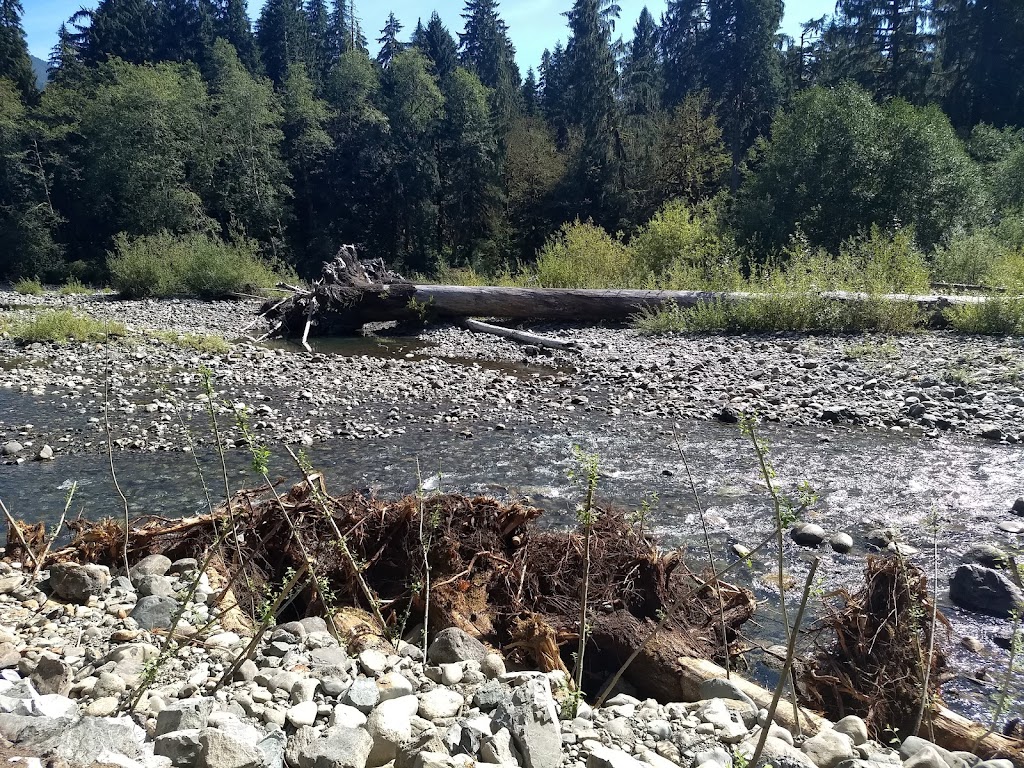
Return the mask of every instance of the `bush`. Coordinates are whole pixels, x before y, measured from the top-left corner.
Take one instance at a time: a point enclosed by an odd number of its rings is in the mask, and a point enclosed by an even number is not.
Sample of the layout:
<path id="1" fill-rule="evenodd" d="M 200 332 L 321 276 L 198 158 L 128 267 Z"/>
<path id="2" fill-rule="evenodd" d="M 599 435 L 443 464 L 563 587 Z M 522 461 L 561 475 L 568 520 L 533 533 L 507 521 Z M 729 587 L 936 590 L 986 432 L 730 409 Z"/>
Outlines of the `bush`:
<path id="1" fill-rule="evenodd" d="M 125 298 L 158 297 L 189 295 L 205 298 L 220 298 L 235 293 L 258 293 L 273 286 L 279 278 L 272 268 L 257 256 L 255 244 L 249 242 L 227 243 L 206 235 L 197 234 L 177 236 L 165 232 L 130 240 L 123 234 L 116 237 L 114 253 L 109 256 L 108 266 L 114 288 Z"/>
<path id="2" fill-rule="evenodd" d="M 29 319 L 13 322 L 10 332 L 12 339 L 20 343 L 49 342 L 61 344 L 71 342 L 103 341 L 126 334 L 126 328 L 118 322 L 101 321 L 66 310 L 44 312 Z"/>
<path id="3" fill-rule="evenodd" d="M 640 271 L 647 273 L 649 284 L 680 289 L 723 289 L 735 287 L 742 280 L 738 265 L 737 251 L 731 235 L 723 231 L 717 211 L 706 205 L 694 211 L 682 201 L 671 201 L 632 237 L 629 246 Z"/>
<path id="4" fill-rule="evenodd" d="M 629 248 L 618 239 L 611 236 L 605 230 L 589 221 L 564 224 L 545 244 L 539 253 L 535 269 L 536 282 L 543 288 L 616 288 L 635 287 L 643 282 Z"/>
<path id="5" fill-rule="evenodd" d="M 944 282 L 985 286 L 987 288 L 1005 288 L 1013 290 L 1024 288 L 1024 249 L 1015 242 L 1009 223 L 1001 227 L 977 230 L 971 233 L 958 233 L 947 244 L 936 251 L 933 258 L 933 272 L 937 280 Z"/>
<path id="6" fill-rule="evenodd" d="M 15 292 L 21 295 L 25 295 L 38 296 L 42 294 L 44 290 L 40 281 L 36 278 L 23 278 L 14 284 L 13 288 Z"/>
<path id="7" fill-rule="evenodd" d="M 1010 297 L 989 297 L 986 301 L 952 307 L 945 312 L 945 317 L 956 330 L 967 333 L 998 335 L 1007 334 L 1019 334 L 1024 332 L 1024 298 Z"/>

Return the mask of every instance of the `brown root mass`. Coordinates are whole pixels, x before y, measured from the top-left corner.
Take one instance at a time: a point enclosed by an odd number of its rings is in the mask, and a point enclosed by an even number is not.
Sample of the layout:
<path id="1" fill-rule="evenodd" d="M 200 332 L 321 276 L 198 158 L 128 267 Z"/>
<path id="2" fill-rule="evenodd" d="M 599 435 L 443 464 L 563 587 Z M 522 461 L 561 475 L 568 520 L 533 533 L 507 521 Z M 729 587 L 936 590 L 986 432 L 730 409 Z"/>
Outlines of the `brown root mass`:
<path id="1" fill-rule="evenodd" d="M 539 530 L 540 510 L 520 503 L 504 504 L 487 497 L 471 498 L 454 494 L 386 500 L 354 493 L 337 499 L 327 495 L 316 475 L 311 483 L 301 482 L 277 500 L 269 491 L 242 491 L 231 502 L 231 518 L 224 506 L 214 514 L 182 520 L 148 519 L 133 523 L 128 540 L 129 560 L 160 552 L 171 558 L 204 557 L 218 536 L 235 527 L 239 535 L 227 534 L 219 556 L 234 575 L 231 585 L 242 609 L 255 618 L 266 595 L 305 563 L 304 548 L 332 606 L 324 606 L 308 583 L 290 609 L 301 615 L 325 615 L 345 606 L 373 610 L 359 581 L 360 575 L 373 594 L 392 637 L 408 633 L 422 623 L 427 601 L 424 548 L 430 564 L 429 635 L 454 625 L 504 651 L 509 662 L 543 670 L 571 668 L 579 634 L 581 576 L 584 571 L 585 539 L 581 531 Z M 591 538 L 589 604 L 593 632 L 587 652 L 587 689 L 593 693 L 646 638 L 665 611 L 671 616 L 651 646 L 671 665 L 682 655 L 722 660 L 726 651 L 720 635 L 719 599 L 713 587 L 688 570 L 676 553 L 665 555 L 618 510 L 600 509 Z M 54 556 L 116 565 L 122 560 L 123 530 L 112 521 L 78 522 L 71 546 Z M 754 601 L 749 591 L 722 585 L 728 644 L 735 642 L 735 629 L 753 613 Z M 671 695 L 664 670 L 652 677 L 640 657 L 632 681 L 641 691 Z"/>
<path id="2" fill-rule="evenodd" d="M 802 681 L 803 694 L 809 705 L 837 717 L 853 714 L 863 718 L 873 736 L 884 739 L 895 732 L 906 736 L 914 728 L 925 688 L 925 674 L 928 669 L 927 701 L 931 704 L 940 701 L 941 672 L 946 668 L 946 657 L 938 641 L 929 660 L 929 650 L 933 633 L 938 627 L 932 625 L 933 596 L 929 594 L 927 578 L 921 569 L 901 557 L 868 557 L 863 588 L 854 595 L 842 591 L 840 595 L 845 604 L 823 620 L 823 631 L 830 640 L 820 645 Z M 936 623 L 948 628 L 949 624 L 940 612 L 936 614 Z M 927 706 L 926 717 L 933 707 Z"/>

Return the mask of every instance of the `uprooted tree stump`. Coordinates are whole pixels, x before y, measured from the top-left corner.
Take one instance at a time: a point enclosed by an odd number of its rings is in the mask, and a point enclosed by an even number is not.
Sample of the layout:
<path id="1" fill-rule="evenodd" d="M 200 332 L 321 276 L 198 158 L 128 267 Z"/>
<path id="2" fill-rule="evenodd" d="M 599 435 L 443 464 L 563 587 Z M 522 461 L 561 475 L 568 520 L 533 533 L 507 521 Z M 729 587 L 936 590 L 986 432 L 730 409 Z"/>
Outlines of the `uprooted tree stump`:
<path id="1" fill-rule="evenodd" d="M 1005 758 L 1024 768 L 1024 742 L 995 733 L 948 710 L 941 703 L 941 684 L 947 667 L 942 643 L 932 634 L 951 627 L 941 612 L 936 611 L 924 571 L 900 556 L 867 558 L 864 586 L 854 595 L 840 590 L 841 604 L 821 621 L 818 648 L 799 684 L 805 704 L 837 718 L 852 714 L 864 719 L 872 736 L 886 743 L 895 733 L 901 738 L 918 733 L 948 749 L 973 752 L 986 759 Z"/>
<path id="2" fill-rule="evenodd" d="M 238 535 L 228 534 L 218 555 L 240 607 L 255 619 L 264 595 L 305 564 L 307 554 L 321 589 L 307 583 L 289 610 L 299 615 L 337 615 L 343 609 L 363 609 L 353 621 L 350 614 L 340 622 L 352 627 L 378 608 L 386 626 L 371 629 L 387 637 L 419 637 L 424 615 L 429 614 L 429 637 L 453 625 L 503 651 L 511 664 L 545 671 L 570 668 L 579 637 L 580 598 L 585 552 L 582 532 L 543 530 L 537 525 L 541 510 L 519 503 L 503 504 L 491 498 L 451 494 L 386 500 L 354 493 L 337 499 L 328 495 L 317 475 L 277 497 L 268 491 L 241 491 L 231 501 L 231 518 L 225 506 L 212 514 L 180 520 L 143 519 L 131 526 L 128 539 L 129 561 L 151 554 L 201 558 L 233 524 Z M 722 641 L 718 594 L 709 583 L 689 571 L 676 553 L 664 554 L 618 510 L 603 509 L 592 527 L 589 602 L 592 623 L 584 688 L 593 694 L 653 630 L 666 611 L 670 617 L 625 675 L 641 693 L 672 701 L 682 699 L 680 657 L 695 657 L 724 660 L 725 654 L 738 651 L 735 630 L 753 613 L 755 602 L 749 591 L 722 584 L 727 637 Z M 115 524 L 78 521 L 71 545 L 51 557 L 112 564 L 123 562 L 123 529 Z M 318 594 L 333 595 L 331 606 L 322 604 Z M 428 609 L 426 553 L 430 585 Z"/>

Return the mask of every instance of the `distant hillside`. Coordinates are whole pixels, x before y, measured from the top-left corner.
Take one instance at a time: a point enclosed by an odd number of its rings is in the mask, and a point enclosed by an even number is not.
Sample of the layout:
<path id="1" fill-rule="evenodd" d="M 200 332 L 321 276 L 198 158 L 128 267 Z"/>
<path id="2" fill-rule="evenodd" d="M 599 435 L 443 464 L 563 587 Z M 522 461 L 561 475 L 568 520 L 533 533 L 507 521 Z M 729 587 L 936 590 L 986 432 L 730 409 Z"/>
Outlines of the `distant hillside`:
<path id="1" fill-rule="evenodd" d="M 47 71 L 48 63 L 31 55 L 31 60 L 34 72 L 36 73 L 37 85 L 41 90 L 45 85 L 48 78 Z"/>

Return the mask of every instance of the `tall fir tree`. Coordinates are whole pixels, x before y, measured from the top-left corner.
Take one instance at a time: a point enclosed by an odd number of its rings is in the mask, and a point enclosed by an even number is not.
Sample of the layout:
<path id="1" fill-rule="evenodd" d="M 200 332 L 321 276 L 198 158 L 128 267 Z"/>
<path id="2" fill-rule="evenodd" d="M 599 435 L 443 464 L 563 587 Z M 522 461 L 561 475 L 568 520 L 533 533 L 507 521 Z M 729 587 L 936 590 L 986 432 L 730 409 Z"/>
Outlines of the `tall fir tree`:
<path id="1" fill-rule="evenodd" d="M 58 40 L 51 53 L 48 64 L 48 82 L 64 86 L 73 86 L 80 83 L 85 76 L 86 68 L 81 60 L 76 36 L 69 29 L 65 22 L 59 27 Z"/>
<path id="2" fill-rule="evenodd" d="M 568 15 L 571 36 L 566 49 L 568 98 L 567 103 L 569 121 L 580 127 L 582 138 L 572 192 L 576 202 L 576 215 L 592 218 L 611 229 L 618 229 L 619 206 L 624 185 L 616 99 L 617 73 L 610 41 L 610 26 L 603 17 L 601 0 L 577 0 Z"/>
<path id="3" fill-rule="evenodd" d="M 901 97 L 913 103 L 923 103 L 927 97 L 926 89 L 932 67 L 933 39 L 931 28 L 930 0 L 839 0 L 836 7 L 837 12 L 825 36 L 825 79 L 830 82 L 852 79 L 883 99 Z"/>
<path id="4" fill-rule="evenodd" d="M 307 57 L 308 69 L 307 74 L 319 90 L 326 81 L 328 73 L 336 58 L 332 50 L 330 23 L 330 15 L 327 7 L 326 0 L 307 0 L 306 13 L 308 40 L 308 53 Z"/>
<path id="5" fill-rule="evenodd" d="M 659 52 L 659 29 L 648 9 L 644 6 L 634 28 L 634 34 L 624 68 L 622 87 L 624 108 L 626 115 L 650 116 L 661 109 L 663 90 L 663 77 Z"/>
<path id="6" fill-rule="evenodd" d="M 457 44 L 435 10 L 417 42 L 414 35 L 414 42 L 432 63 L 438 78 L 443 81 L 452 75 L 459 63 Z"/>
<path id="7" fill-rule="evenodd" d="M 246 0 L 220 0 L 216 15 L 216 34 L 230 43 L 235 49 L 241 62 L 251 74 L 256 74 L 260 67 L 259 55 L 248 14 Z"/>
<path id="8" fill-rule="evenodd" d="M 705 81 L 709 18 L 708 0 L 669 0 L 667 9 L 662 18 L 659 40 L 665 75 L 664 102 L 668 109 L 681 104 L 687 95 L 702 88 Z"/>
<path id="9" fill-rule="evenodd" d="M 22 97 L 26 102 L 34 99 L 37 92 L 34 74 L 21 21 L 23 13 L 21 0 L 0 0 L 0 78 L 6 79 L 14 83 Z"/>
<path id="10" fill-rule="evenodd" d="M 377 59 L 382 68 L 388 69 L 398 54 L 405 48 L 398 37 L 403 27 L 401 23 L 393 13 L 390 13 L 377 41 L 380 47 Z"/>
<path id="11" fill-rule="evenodd" d="M 84 59 L 91 63 L 99 63 L 114 57 L 136 65 L 154 60 L 156 46 L 157 22 L 155 7 L 147 0 L 100 0 L 96 9 L 88 14 L 89 22 L 85 34 Z"/>
<path id="12" fill-rule="evenodd" d="M 782 16 L 782 0 L 710 0 L 706 84 L 721 120 L 725 142 L 732 156 L 731 189 L 737 189 L 740 181 L 740 166 L 747 151 L 757 137 L 767 132 L 782 95 L 782 56 L 776 46 L 777 32 Z"/>
<path id="13" fill-rule="evenodd" d="M 159 0 L 155 5 L 156 31 L 154 37 L 154 57 L 158 60 L 181 62 L 196 62 L 202 69 L 209 63 L 213 41 L 216 35 L 216 9 L 210 0 Z"/>
<path id="14" fill-rule="evenodd" d="M 534 70 L 531 66 L 528 70 L 522 86 L 522 93 L 523 115 L 530 117 L 536 117 L 540 112 L 540 87 Z"/>
<path id="15" fill-rule="evenodd" d="M 462 15 L 466 25 L 460 36 L 460 61 L 463 66 L 478 77 L 482 84 L 492 90 L 491 107 L 496 129 L 503 136 L 519 107 L 520 76 L 515 61 L 515 51 L 508 36 L 508 29 L 498 12 L 498 0 L 467 0 Z"/>
<path id="16" fill-rule="evenodd" d="M 306 63 L 308 55 L 308 32 L 306 18 L 301 0 L 267 0 L 256 25 L 256 37 L 266 74 L 278 85 L 282 84 L 291 64 Z"/>
<path id="17" fill-rule="evenodd" d="M 1002 126 L 1024 125 L 1024 7 L 1014 0 L 936 0 L 934 18 L 937 34 L 937 72 L 938 86 L 946 111 L 957 126 L 967 128 L 981 122 Z"/>

